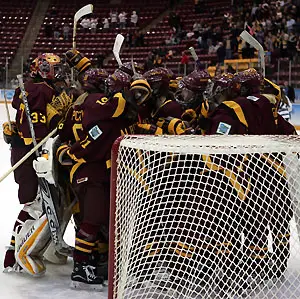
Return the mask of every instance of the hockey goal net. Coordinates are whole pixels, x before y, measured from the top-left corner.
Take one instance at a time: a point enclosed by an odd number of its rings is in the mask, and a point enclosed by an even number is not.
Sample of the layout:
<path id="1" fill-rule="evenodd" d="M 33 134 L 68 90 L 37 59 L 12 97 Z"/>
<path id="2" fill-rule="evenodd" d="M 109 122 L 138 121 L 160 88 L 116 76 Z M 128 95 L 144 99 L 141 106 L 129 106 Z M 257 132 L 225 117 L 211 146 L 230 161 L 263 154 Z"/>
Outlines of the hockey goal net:
<path id="1" fill-rule="evenodd" d="M 112 179 L 109 284 L 109 298 L 147 299 L 156 298 L 300 298 L 300 248 L 299 244 L 300 214 L 300 136 L 223 136 L 126 136 L 116 141 L 112 151 Z"/>

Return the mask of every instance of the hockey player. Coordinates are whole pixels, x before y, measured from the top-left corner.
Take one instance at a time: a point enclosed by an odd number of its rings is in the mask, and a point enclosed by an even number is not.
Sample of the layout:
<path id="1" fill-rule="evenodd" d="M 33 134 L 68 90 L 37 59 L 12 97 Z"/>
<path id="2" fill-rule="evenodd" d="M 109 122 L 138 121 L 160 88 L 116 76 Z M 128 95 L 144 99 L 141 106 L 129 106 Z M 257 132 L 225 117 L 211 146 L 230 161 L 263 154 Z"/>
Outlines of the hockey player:
<path id="1" fill-rule="evenodd" d="M 108 243 L 109 205 L 110 198 L 109 194 L 110 168 L 110 153 L 112 145 L 115 139 L 131 129 L 131 125 L 137 121 L 137 113 L 134 106 L 123 97 L 122 93 L 118 93 L 111 97 L 107 97 L 105 93 L 105 82 L 108 76 L 106 70 L 89 68 L 82 75 L 80 81 L 84 93 L 78 97 L 67 114 L 65 122 L 60 127 L 59 133 L 61 140 L 64 144 L 58 149 L 57 154 L 58 159 L 61 164 L 70 167 L 70 180 L 79 200 L 80 209 L 73 257 L 74 261 L 74 266 L 71 278 L 73 288 L 93 289 L 97 291 L 101 290 L 104 281 L 107 277 L 107 273 L 100 273 L 96 266 L 98 257 L 94 254 L 100 247 L 101 252 L 105 254 L 107 263 Z"/>
<path id="2" fill-rule="evenodd" d="M 263 279 L 272 276 L 281 276 L 286 268 L 289 254 L 289 223 L 292 213 L 288 189 L 286 180 L 279 168 L 274 165 L 280 165 L 281 161 L 276 161 L 272 154 L 252 157 L 240 157 L 236 160 L 244 166 L 235 169 L 236 173 L 243 178 L 242 190 L 245 196 L 236 209 L 240 211 L 236 214 L 242 216 L 239 220 L 242 224 L 238 231 L 243 232 L 245 237 L 245 261 L 242 268 L 234 260 L 231 264 L 231 272 L 238 276 L 243 276 L 245 272 L 249 276 L 259 276 Z M 205 134 L 245 134 L 258 135 L 295 134 L 295 129 L 277 113 L 278 99 L 281 93 L 267 94 L 261 94 L 260 89 L 264 79 L 252 68 L 235 75 L 232 79 L 222 77 L 216 77 L 209 88 L 208 95 L 207 120 Z M 270 268 L 267 239 L 268 233 L 268 225 L 270 225 L 274 240 L 274 258 L 275 268 Z M 274 191 L 266 187 L 275 178 L 283 184 L 285 199 L 275 195 Z M 263 179 L 259 173 L 259 169 L 264 161 L 272 165 Z M 230 247 L 226 247 L 229 253 L 233 250 L 232 246 L 241 241 L 240 237 L 236 240 L 231 240 Z M 259 186 L 252 182 L 256 180 L 260 181 Z M 245 182 L 249 181 L 250 185 Z"/>
<path id="3" fill-rule="evenodd" d="M 39 256 L 49 242 L 50 235 L 46 215 L 42 212 L 41 200 L 38 193 L 38 180 L 32 164 L 35 156 L 32 156 L 21 165 L 14 171 L 14 178 L 19 187 L 18 194 L 20 204 L 24 205 L 18 216 L 14 226 L 13 233 L 10 244 L 5 256 L 4 263 L 5 271 L 21 269 L 34 276 L 39 276 L 45 272 L 45 267 Z M 62 87 L 67 87 L 67 83 L 63 71 L 64 69 L 60 59 L 57 55 L 50 53 L 45 53 L 38 56 L 33 62 L 31 66 L 31 79 L 25 83 L 25 91 L 27 95 L 27 99 L 31 114 L 30 116 L 34 129 L 36 140 L 39 141 L 55 128 L 67 109 L 71 102 L 71 98 L 64 92 L 62 92 Z M 25 154 L 31 150 L 33 146 L 33 142 L 28 123 L 22 95 L 20 88 L 17 88 L 13 98 L 12 105 L 16 110 L 16 121 L 12 124 L 13 132 L 10 131 L 8 122 L 4 124 L 4 136 L 11 147 L 11 161 L 12 165 L 18 162 Z"/>
<path id="4" fill-rule="evenodd" d="M 173 96 L 169 91 L 169 85 L 170 79 L 168 70 L 163 68 L 155 68 L 145 73 L 142 78 L 136 80 L 131 83 L 130 91 L 133 92 L 134 99 L 137 103 L 138 107 L 139 122 L 146 128 L 147 127 L 152 128 L 148 133 L 152 134 L 156 132 L 157 127 L 161 128 L 164 134 L 183 134 L 186 129 L 186 124 L 180 119 L 182 112 L 182 108 L 177 102 L 173 100 Z M 138 131 L 139 134 L 147 134 L 146 130 Z"/>
<path id="5" fill-rule="evenodd" d="M 122 91 L 127 90 L 130 88 L 130 84 L 131 80 L 132 77 L 128 74 L 124 72 L 119 69 L 117 69 L 113 74 L 108 76 L 107 81 L 106 79 L 107 92 L 106 92 L 108 96 L 112 96 L 117 93 Z"/>

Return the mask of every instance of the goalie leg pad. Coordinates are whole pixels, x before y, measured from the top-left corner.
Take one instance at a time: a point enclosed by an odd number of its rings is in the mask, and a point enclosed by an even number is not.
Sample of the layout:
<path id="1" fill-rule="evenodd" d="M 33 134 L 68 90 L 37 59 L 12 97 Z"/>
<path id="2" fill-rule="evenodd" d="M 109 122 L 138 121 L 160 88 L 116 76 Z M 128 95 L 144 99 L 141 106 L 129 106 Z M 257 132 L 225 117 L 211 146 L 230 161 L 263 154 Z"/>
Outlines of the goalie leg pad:
<path id="1" fill-rule="evenodd" d="M 46 270 L 45 266 L 40 256 L 41 253 L 49 242 L 50 240 L 50 231 L 46 215 L 43 215 L 40 219 L 34 220 L 27 220 L 22 227 L 20 231 L 16 236 L 16 248 L 15 257 L 17 262 L 24 270 L 24 271 L 33 276 L 40 276 L 44 274 Z"/>

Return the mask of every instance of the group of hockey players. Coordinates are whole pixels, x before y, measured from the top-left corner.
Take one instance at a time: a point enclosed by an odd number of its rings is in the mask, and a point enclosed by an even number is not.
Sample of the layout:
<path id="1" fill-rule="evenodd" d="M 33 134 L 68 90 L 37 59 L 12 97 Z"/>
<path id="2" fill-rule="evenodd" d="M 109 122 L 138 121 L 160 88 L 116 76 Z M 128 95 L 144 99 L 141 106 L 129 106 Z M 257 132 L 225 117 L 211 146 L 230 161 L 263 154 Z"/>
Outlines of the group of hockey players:
<path id="1" fill-rule="evenodd" d="M 105 69 L 93 68 L 89 59 L 76 50 L 70 50 L 65 54 L 67 65 L 63 65 L 60 57 L 52 53 L 41 54 L 31 63 L 31 77 L 24 82 L 26 99 L 21 89 L 17 87 L 11 104 L 16 110 L 15 122 L 3 124 L 4 136 L 11 149 L 11 160 L 12 166 L 33 148 L 34 144 L 24 101 L 28 102 L 32 122 L 37 143 L 57 127 L 57 136 L 39 147 L 40 158 L 33 154 L 14 171 L 15 180 L 19 188 L 19 201 L 23 206 L 14 225 L 10 245 L 7 250 L 4 262 L 5 271 L 23 271 L 34 276 L 42 275 L 46 270 L 43 257 L 51 245 L 51 232 L 47 226 L 47 216 L 44 210 L 39 188 L 39 178 L 45 179 L 49 184 L 57 186 L 58 194 L 55 198 L 56 214 L 61 215 L 59 209 L 66 210 L 71 206 L 75 224 L 75 244 L 73 252 L 74 267 L 71 275 L 72 287 L 101 290 L 107 277 L 109 226 L 111 149 L 114 142 L 119 136 L 127 134 L 170 134 L 174 135 L 195 134 L 203 135 L 218 134 L 284 135 L 295 134 L 295 128 L 278 114 L 278 107 L 281 100 L 281 92 L 279 87 L 265 78 L 255 69 L 248 69 L 233 75 L 226 73 L 212 78 L 205 69 L 199 67 L 183 78 L 176 78 L 170 70 L 160 67 L 143 72 L 143 68 L 137 63 L 124 63 L 110 75 Z M 267 227 L 270 218 L 260 223 L 261 217 L 255 217 L 257 224 L 246 232 L 251 236 L 245 241 L 249 257 L 256 261 L 260 270 L 267 254 L 266 244 L 267 240 L 256 235 L 261 226 Z M 287 211 L 288 216 L 282 222 L 282 226 L 273 231 L 276 250 L 284 253 L 285 261 L 281 261 L 282 269 L 277 266 L 278 276 L 283 274 L 289 254 L 289 222 L 292 213 Z M 57 252 L 54 257 L 64 260 Z M 74 79 L 70 74 L 73 67 Z"/>

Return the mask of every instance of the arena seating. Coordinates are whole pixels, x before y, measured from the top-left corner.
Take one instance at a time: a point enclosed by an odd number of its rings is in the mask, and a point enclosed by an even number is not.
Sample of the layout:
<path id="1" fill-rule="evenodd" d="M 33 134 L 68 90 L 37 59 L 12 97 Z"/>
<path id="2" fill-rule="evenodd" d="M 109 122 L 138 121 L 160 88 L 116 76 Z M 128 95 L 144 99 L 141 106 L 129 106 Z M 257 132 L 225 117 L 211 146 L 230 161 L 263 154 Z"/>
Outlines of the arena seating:
<path id="1" fill-rule="evenodd" d="M 6 56 L 8 59 L 8 63 L 10 64 L 15 55 L 18 48 L 24 35 L 34 9 L 36 4 L 36 0 L 25 0 L 18 2 L 18 7 L 16 10 L 16 4 L 8 0 L 2 0 L 0 6 L 1 4 L 0 25 L 0 33 L 1 37 L 0 42 L 0 66 L 4 67 L 6 62 Z"/>

